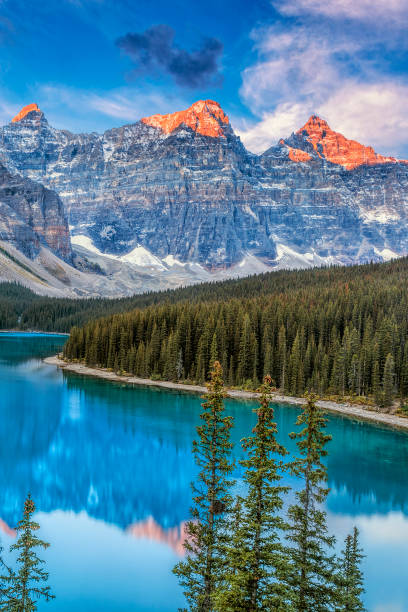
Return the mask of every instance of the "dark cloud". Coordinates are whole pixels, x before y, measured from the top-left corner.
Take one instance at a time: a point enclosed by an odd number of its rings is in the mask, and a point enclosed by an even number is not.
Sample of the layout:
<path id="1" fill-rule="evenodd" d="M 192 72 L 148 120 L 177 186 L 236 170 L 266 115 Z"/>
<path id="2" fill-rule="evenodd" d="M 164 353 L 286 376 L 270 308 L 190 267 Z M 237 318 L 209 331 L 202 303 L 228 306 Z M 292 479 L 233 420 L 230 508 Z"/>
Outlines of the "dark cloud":
<path id="1" fill-rule="evenodd" d="M 146 73 L 155 70 L 160 70 L 172 76 L 177 84 L 184 87 L 199 88 L 211 85 L 220 85 L 222 80 L 219 70 L 218 61 L 222 53 L 223 47 L 222 43 L 216 38 L 207 38 L 203 40 L 200 49 L 190 52 L 175 45 L 174 40 L 175 31 L 170 27 L 163 24 L 152 27 L 141 33 L 128 33 L 116 41 L 117 46 L 127 54 L 135 64 L 137 72 Z"/>

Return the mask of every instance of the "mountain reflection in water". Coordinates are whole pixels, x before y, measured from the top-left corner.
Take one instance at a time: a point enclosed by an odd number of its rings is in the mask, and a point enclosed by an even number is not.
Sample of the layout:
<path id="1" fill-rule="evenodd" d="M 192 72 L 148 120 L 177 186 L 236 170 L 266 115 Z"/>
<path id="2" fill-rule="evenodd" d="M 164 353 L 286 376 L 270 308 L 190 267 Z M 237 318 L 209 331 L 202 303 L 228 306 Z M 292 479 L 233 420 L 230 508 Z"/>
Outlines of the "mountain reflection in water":
<path id="1" fill-rule="evenodd" d="M 31 491 L 49 539 L 67 537 L 74 541 L 77 532 L 84 547 L 84 555 L 93 550 L 99 559 L 96 547 L 115 538 L 105 552 L 119 563 L 112 550 L 121 551 L 140 540 L 145 561 L 137 563 L 148 566 L 149 555 L 153 566 L 161 567 L 160 580 L 169 591 L 148 595 L 145 577 L 128 584 L 121 595 L 116 594 L 124 588 L 119 578 L 114 604 L 102 608 L 109 610 L 126 609 L 138 588 L 140 603 L 135 609 L 175 610 L 182 601 L 180 591 L 170 572 L 172 565 L 183 552 L 184 529 L 191 503 L 190 483 L 196 472 L 191 450 L 201 402 L 198 396 L 149 388 L 136 388 L 59 371 L 38 359 L 61 348 L 64 338 L 0 337 L 0 417 L 3 425 L 0 431 L 0 477 L 3 484 L 0 502 L 0 529 L 3 538 L 11 540 L 27 492 Z M 328 468 L 331 491 L 327 503 L 330 525 L 341 540 L 354 522 L 363 529 L 363 541 L 368 555 L 367 566 L 368 596 L 389 604 L 387 592 L 380 592 L 379 567 L 388 552 L 398 559 L 400 541 L 408 546 L 407 495 L 408 435 L 339 417 L 329 416 L 328 428 L 333 437 L 329 445 Z M 74 602 L 78 609 L 97 609 L 98 596 L 93 591 L 92 581 L 70 600 L 62 576 L 77 571 L 67 569 L 68 560 L 63 560 L 59 542 L 50 551 L 53 572 L 58 574 L 59 597 L 53 605 L 54 609 L 65 610 Z M 250 432 L 254 422 L 253 402 L 226 401 L 227 409 L 235 418 L 234 438 L 236 459 L 243 455 L 238 441 Z M 287 435 L 293 430 L 298 408 L 276 405 L 275 410 L 280 440 L 293 452 L 296 446 Z M 394 572 L 388 579 L 389 587 L 392 580 L 393 605 L 408 606 L 408 592 Z M 88 598 L 81 608 L 78 602 L 86 590 Z M 237 467 L 235 476 L 240 487 L 241 469 Z M 400 540 L 391 545 L 397 528 Z M 137 558 L 136 552 L 129 549 L 130 558 Z M 102 583 L 95 574 L 95 585 Z M 64 551 L 70 544 L 64 539 Z M 158 553 L 157 544 L 165 547 Z M 381 534 L 389 534 L 383 542 Z"/>

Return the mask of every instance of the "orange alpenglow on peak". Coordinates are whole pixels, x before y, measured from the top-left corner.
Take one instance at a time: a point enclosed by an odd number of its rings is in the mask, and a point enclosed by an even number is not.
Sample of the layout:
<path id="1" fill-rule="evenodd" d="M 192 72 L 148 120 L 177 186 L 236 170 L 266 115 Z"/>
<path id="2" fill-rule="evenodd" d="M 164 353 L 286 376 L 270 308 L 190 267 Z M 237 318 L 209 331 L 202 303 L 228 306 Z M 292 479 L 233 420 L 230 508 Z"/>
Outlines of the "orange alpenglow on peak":
<path id="1" fill-rule="evenodd" d="M 164 115 L 158 114 L 147 117 L 141 119 L 142 122 L 153 127 L 159 128 L 167 134 L 173 132 L 179 125 L 183 124 L 200 134 L 205 136 L 216 137 L 224 137 L 223 124 L 227 125 L 229 120 L 218 103 L 211 100 L 200 100 L 186 110 Z"/>
<path id="2" fill-rule="evenodd" d="M 399 160 L 393 157 L 387 157 L 376 153 L 372 147 L 365 146 L 356 141 L 347 139 L 343 135 L 332 130 L 326 121 L 313 114 L 306 123 L 296 134 L 305 134 L 307 139 L 312 145 L 319 157 L 323 157 L 333 163 L 338 164 L 349 170 L 353 169 L 361 165 L 373 165 L 387 163 L 398 163 L 396 162 L 408 163 L 404 160 Z"/>
<path id="3" fill-rule="evenodd" d="M 292 161 L 299 162 L 306 162 L 311 160 L 313 158 L 308 153 L 300 149 L 294 148 L 286 144 L 284 140 L 282 138 L 279 142 L 279 144 L 284 145 L 285 145 L 288 151 L 288 156 Z"/>
<path id="4" fill-rule="evenodd" d="M 36 103 L 32 103 L 22 108 L 20 112 L 12 119 L 12 122 L 16 122 L 20 121 L 29 113 L 33 111 L 36 111 L 41 112 L 37 104 Z"/>

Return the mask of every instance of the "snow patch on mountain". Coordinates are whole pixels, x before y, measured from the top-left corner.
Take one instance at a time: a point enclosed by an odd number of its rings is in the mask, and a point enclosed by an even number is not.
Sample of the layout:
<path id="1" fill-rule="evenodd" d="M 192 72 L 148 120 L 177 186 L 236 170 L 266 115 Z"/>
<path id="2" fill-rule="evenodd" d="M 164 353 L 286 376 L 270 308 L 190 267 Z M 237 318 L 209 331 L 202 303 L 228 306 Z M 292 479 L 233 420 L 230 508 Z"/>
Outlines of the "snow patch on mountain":
<path id="1" fill-rule="evenodd" d="M 372 223 L 374 222 L 382 224 L 386 224 L 393 221 L 397 221 L 399 219 L 399 215 L 391 211 L 388 207 L 384 206 L 383 207 L 370 210 L 366 210 L 362 211 L 361 217 L 365 223 Z"/>
<path id="2" fill-rule="evenodd" d="M 309 252 L 301 253 L 286 245 L 278 242 L 276 245 L 278 255 L 276 260 L 277 264 L 276 269 L 291 269 L 296 268 L 300 269 L 304 268 L 308 268 L 316 266 L 331 265 L 341 262 L 332 256 L 324 257 L 320 256 L 314 252 Z"/>
<path id="3" fill-rule="evenodd" d="M 400 257 L 398 254 L 391 250 L 387 248 L 385 248 L 380 251 L 379 249 L 375 248 L 375 253 L 381 257 L 384 262 L 389 261 L 396 258 Z"/>
<path id="4" fill-rule="evenodd" d="M 176 266 L 180 266 L 185 267 L 187 264 L 185 262 L 181 262 L 175 258 L 172 254 L 170 254 L 163 258 L 163 262 L 168 266 L 171 267 Z"/>
<path id="5" fill-rule="evenodd" d="M 97 255 L 113 259 L 117 261 L 126 262 L 137 266 L 148 267 L 153 267 L 162 270 L 166 268 L 158 257 L 155 256 L 142 246 L 138 246 L 126 254 L 120 256 L 109 253 L 103 253 L 96 247 L 88 236 L 80 234 L 78 234 L 71 237 L 71 241 L 72 245 L 80 246 Z"/>

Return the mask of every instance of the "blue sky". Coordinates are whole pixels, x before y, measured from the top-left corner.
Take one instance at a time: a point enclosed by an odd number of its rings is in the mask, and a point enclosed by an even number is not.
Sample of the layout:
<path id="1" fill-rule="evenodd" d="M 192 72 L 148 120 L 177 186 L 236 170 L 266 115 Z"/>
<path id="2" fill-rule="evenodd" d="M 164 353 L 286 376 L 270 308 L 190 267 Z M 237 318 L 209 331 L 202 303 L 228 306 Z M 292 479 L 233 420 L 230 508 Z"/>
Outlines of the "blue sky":
<path id="1" fill-rule="evenodd" d="M 0 122 L 5 123 L 25 104 L 37 101 L 52 125 L 74 131 L 99 131 L 133 121 L 156 112 L 166 113 L 185 108 L 198 99 L 210 98 L 218 100 L 230 117 L 234 128 L 251 150 L 260 151 L 299 128 L 314 111 L 329 121 L 331 127 L 376 148 L 381 153 L 408 156 L 408 38 L 405 34 L 408 23 L 408 1 L 402 0 L 209 0 L 205 2 L 124 0 L 41 0 L 31 3 L 26 0 L 1 0 L 0 5 Z"/>

